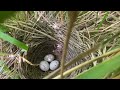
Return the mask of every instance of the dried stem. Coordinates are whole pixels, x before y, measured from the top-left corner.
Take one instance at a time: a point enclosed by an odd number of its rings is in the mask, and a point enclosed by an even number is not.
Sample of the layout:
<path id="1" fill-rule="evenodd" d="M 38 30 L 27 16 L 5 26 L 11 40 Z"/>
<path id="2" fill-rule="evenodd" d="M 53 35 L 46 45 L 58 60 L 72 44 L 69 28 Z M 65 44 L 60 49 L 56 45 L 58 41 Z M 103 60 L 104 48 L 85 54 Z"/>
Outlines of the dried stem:
<path id="1" fill-rule="evenodd" d="M 83 67 L 84 66 L 94 62 L 94 61 L 101 60 L 101 59 L 110 55 L 114 53 L 120 52 L 120 49 L 118 48 L 114 50 L 104 54 L 105 55 L 102 55 L 91 60 L 87 61 L 84 63 L 74 67 L 74 68 L 71 69 L 66 71 L 66 72 L 63 73 L 64 76 L 68 75 L 74 71 Z M 59 75 L 54 78 L 52 79 L 59 79 L 60 77 L 60 75 Z"/>
<path id="2" fill-rule="evenodd" d="M 73 25 L 76 20 L 77 16 L 77 11 L 72 11 L 68 12 L 68 14 L 70 19 L 67 33 L 66 38 L 64 42 L 63 50 L 61 62 L 61 78 L 63 78 L 64 67 L 64 63 L 67 53 L 68 46 L 69 40 L 71 35 L 72 29 L 74 25 Z"/>

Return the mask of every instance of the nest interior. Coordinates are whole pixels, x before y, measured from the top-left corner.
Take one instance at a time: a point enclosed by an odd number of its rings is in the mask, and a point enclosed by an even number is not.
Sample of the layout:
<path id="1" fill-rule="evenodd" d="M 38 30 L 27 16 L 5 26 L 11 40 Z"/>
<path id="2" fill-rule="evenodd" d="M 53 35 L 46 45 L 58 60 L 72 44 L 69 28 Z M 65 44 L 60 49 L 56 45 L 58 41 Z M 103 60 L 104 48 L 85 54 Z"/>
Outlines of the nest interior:
<path id="1" fill-rule="evenodd" d="M 49 54 L 53 54 L 55 57 L 56 60 L 57 58 L 58 57 L 54 54 L 53 50 L 56 48 L 54 47 L 55 41 L 51 40 L 48 38 L 45 39 L 47 40 L 39 44 L 29 48 L 28 52 L 27 53 L 27 58 L 31 63 L 35 64 L 39 64 L 40 62 L 40 61 L 44 60 L 45 55 Z M 40 79 L 44 77 L 44 76 L 49 74 L 51 71 L 43 72 L 45 71 L 40 70 L 39 66 L 33 66 L 26 63 L 23 63 L 22 65 L 24 72 L 23 70 L 24 73 L 22 74 L 24 74 L 26 78 L 33 79 Z"/>

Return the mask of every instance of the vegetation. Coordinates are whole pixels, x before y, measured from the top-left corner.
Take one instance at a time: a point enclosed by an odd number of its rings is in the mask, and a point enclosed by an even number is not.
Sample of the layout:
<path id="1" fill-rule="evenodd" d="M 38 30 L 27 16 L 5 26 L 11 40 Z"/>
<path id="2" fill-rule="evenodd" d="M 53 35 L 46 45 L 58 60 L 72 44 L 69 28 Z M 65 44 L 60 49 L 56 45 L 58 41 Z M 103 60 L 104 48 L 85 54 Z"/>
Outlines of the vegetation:
<path id="1" fill-rule="evenodd" d="M 0 11 L 0 17 L 1 21 L 0 22 L 0 79 L 24 79 L 28 78 L 49 79 L 49 78 L 56 79 L 112 79 L 119 79 L 120 77 L 120 35 L 120 29 L 119 31 L 120 23 L 120 11 L 21 11 L 17 12 L 5 11 Z M 46 53 L 50 53 L 53 51 L 56 56 L 60 61 L 61 65 L 57 70 L 48 72 L 41 72 L 38 67 L 40 61 L 35 58 L 40 56 L 41 61 Z M 62 48 L 55 47 L 53 46 L 60 45 Z M 43 49 L 44 47 L 48 47 L 47 49 Z"/>

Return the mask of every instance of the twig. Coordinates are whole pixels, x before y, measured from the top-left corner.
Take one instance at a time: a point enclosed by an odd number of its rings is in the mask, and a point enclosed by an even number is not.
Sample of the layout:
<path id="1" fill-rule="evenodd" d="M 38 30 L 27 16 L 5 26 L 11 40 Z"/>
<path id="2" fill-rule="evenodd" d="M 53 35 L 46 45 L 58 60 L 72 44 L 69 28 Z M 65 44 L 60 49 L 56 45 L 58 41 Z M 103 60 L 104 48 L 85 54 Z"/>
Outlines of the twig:
<path id="1" fill-rule="evenodd" d="M 64 66 L 64 61 L 66 57 L 67 53 L 68 45 L 70 37 L 72 30 L 72 29 L 74 25 L 73 25 L 76 20 L 78 12 L 76 11 L 72 11 L 68 12 L 68 14 L 70 19 L 67 33 L 66 38 L 64 42 L 63 50 L 61 62 L 61 71 L 60 75 L 61 73 L 61 78 L 63 78 Z"/>
<path id="2" fill-rule="evenodd" d="M 23 60 L 24 61 L 29 64 L 33 66 L 38 66 L 40 64 L 33 64 L 29 61 L 23 57 L 20 56 Z"/>
<path id="3" fill-rule="evenodd" d="M 0 55 L 5 56 L 9 56 L 7 55 L 11 56 L 10 55 L 14 56 L 18 56 L 24 60 L 22 61 L 24 61 L 29 64 L 33 66 L 38 66 L 40 64 L 33 64 L 29 61 L 23 57 L 22 56 L 13 54 L 3 53 L 0 52 Z"/>

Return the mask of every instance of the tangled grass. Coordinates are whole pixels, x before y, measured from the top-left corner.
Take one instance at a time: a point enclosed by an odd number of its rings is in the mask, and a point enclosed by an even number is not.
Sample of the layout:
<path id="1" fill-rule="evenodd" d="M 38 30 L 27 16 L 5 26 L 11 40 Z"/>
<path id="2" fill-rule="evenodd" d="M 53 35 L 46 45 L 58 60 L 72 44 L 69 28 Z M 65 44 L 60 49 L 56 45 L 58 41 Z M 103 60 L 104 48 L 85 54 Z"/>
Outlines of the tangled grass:
<path id="1" fill-rule="evenodd" d="M 63 11 L 37 11 L 31 12 L 25 11 L 19 13 L 14 17 L 6 21 L 3 25 L 10 29 L 8 30 L 10 31 L 6 32 L 6 33 L 15 38 L 23 42 L 29 46 L 34 46 L 39 44 L 45 41 L 45 37 L 58 42 L 57 44 L 61 47 L 63 47 L 63 42 L 65 38 L 67 29 L 68 21 L 68 16 L 66 11 L 62 12 Z M 68 62 L 81 53 L 86 52 L 84 51 L 88 50 L 104 39 L 107 39 L 112 36 L 119 32 L 120 22 L 120 12 L 118 11 L 109 11 L 108 15 L 105 19 L 98 31 L 97 29 L 103 18 L 106 12 L 104 11 L 80 11 L 74 26 L 71 36 L 68 48 L 68 53 L 65 62 L 66 63 Z M 4 62 L 3 66 L 1 63 L 0 74 L 0 78 L 4 79 L 13 78 L 18 78 L 25 79 L 26 77 L 22 74 L 21 69 L 22 71 L 21 63 L 26 62 L 27 64 L 34 65 L 26 59 L 27 52 L 21 49 L 16 46 L 9 43 L 10 42 L 3 41 L 1 38 L 0 43 L 0 52 L 6 53 L 3 55 L 0 54 L 0 58 L 1 62 Z M 120 43 L 119 42 L 120 38 L 118 34 L 112 41 L 108 42 L 105 46 L 100 48 L 95 52 L 93 52 L 75 63 L 67 67 L 65 71 L 70 69 L 84 62 L 95 58 L 96 57 L 100 56 L 110 51 L 115 48 L 119 47 Z M 69 78 L 69 79 L 74 77 L 80 73 L 94 66 L 103 61 L 107 58 L 109 58 L 110 57 L 105 57 L 98 62 L 96 61 L 73 72 L 65 77 L 65 78 Z M 56 53 L 60 58 L 61 59 L 61 54 L 62 48 L 58 48 L 56 49 L 61 52 L 56 52 Z"/>

